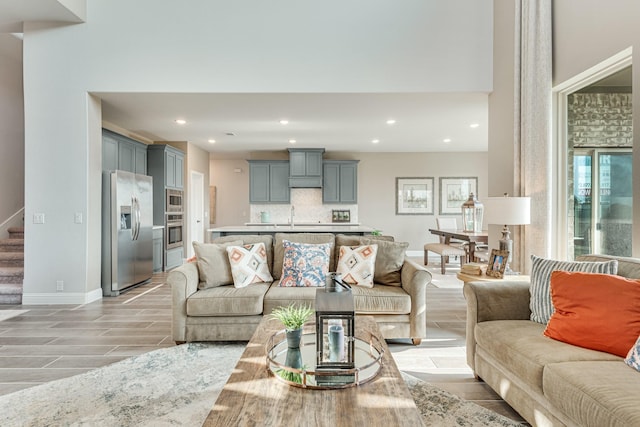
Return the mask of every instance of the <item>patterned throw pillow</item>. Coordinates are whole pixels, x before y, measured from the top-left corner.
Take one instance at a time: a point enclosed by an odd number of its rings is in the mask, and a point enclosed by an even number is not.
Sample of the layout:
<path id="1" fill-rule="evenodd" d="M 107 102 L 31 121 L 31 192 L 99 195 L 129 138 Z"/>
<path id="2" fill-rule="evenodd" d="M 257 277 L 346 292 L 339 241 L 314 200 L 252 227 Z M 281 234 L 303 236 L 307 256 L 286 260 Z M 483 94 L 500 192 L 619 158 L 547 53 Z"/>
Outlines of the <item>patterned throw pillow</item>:
<path id="1" fill-rule="evenodd" d="M 601 262 L 560 261 L 541 258 L 534 255 L 531 256 L 532 263 L 530 292 L 531 296 L 530 300 L 531 318 L 532 321 L 546 325 L 549 321 L 554 309 L 551 299 L 550 290 L 550 283 L 551 273 L 558 270 L 561 271 L 612 274 L 617 274 L 617 260 Z"/>
<path id="2" fill-rule="evenodd" d="M 625 363 L 639 371 L 640 371 L 640 338 L 639 336 L 633 347 L 629 351 L 625 359 Z"/>
<path id="3" fill-rule="evenodd" d="M 330 254 L 332 245 L 328 243 L 324 244 L 314 244 L 294 243 L 283 239 L 283 250 L 284 252 L 282 270 L 282 274 L 279 286 L 284 287 L 320 287 L 325 286 L 329 267 Z"/>
<path id="4" fill-rule="evenodd" d="M 269 271 L 267 260 L 267 253 L 264 243 L 260 242 L 255 244 L 249 244 L 241 246 L 230 246 L 226 248 L 233 278 L 234 288 L 242 288 L 254 283 L 269 282 L 274 281 Z"/>
<path id="5" fill-rule="evenodd" d="M 339 257 L 336 272 L 341 274 L 344 282 L 355 285 L 371 288 L 373 287 L 373 282 L 377 249 L 377 244 L 362 246 L 341 246 L 339 252 Z"/>

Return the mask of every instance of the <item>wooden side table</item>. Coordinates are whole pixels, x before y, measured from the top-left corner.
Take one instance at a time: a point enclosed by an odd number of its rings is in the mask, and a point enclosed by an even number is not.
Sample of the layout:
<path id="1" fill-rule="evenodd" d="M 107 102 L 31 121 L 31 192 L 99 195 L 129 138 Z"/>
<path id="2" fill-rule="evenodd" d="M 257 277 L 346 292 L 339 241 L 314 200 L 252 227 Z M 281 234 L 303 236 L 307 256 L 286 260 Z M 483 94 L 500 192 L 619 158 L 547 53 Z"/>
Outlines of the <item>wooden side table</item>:
<path id="1" fill-rule="evenodd" d="M 526 275 L 512 275 L 504 276 L 504 278 L 496 278 L 488 276 L 484 274 L 480 275 L 472 275 L 459 272 L 456 275 L 457 278 L 465 283 L 469 282 L 480 281 L 488 282 L 515 281 L 530 281 L 530 276 Z"/>

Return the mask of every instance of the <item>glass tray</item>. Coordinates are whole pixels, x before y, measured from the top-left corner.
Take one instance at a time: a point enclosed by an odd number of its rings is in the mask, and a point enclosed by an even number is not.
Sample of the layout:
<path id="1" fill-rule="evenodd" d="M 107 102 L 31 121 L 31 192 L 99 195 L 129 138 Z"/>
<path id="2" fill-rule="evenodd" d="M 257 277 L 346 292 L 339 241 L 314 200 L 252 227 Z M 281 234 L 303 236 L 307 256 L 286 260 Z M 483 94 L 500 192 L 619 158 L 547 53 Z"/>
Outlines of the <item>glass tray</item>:
<path id="1" fill-rule="evenodd" d="M 281 330 L 270 337 L 266 345 L 266 366 L 268 370 L 277 379 L 293 386 L 314 389 L 335 389 L 346 388 L 361 385 L 373 379 L 381 369 L 384 350 L 378 338 L 372 335 L 369 343 L 355 336 L 355 369 L 328 369 L 316 370 L 316 333 L 303 333 L 299 353 L 294 352 L 287 348 L 285 330 Z M 293 367 L 291 361 L 295 361 L 301 365 L 300 369 Z"/>

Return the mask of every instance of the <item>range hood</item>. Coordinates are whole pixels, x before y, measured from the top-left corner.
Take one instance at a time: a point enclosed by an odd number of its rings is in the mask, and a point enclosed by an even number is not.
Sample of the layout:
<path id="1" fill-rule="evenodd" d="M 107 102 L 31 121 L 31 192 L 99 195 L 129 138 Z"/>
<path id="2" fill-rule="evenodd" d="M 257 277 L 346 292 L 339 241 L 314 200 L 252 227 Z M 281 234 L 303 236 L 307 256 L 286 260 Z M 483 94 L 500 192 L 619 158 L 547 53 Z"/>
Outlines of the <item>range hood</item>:
<path id="1" fill-rule="evenodd" d="M 325 150 L 322 148 L 296 149 L 289 148 L 289 165 L 290 169 L 289 184 L 289 188 L 321 188 L 323 181 L 323 168 L 322 157 Z"/>

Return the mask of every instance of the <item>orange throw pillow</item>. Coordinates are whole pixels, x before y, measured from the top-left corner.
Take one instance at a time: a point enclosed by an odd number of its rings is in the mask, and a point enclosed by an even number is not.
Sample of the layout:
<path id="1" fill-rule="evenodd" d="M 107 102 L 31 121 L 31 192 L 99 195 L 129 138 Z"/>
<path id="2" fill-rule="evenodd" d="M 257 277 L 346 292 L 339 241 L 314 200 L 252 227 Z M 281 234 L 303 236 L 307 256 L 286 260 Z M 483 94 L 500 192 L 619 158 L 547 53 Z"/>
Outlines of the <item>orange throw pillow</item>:
<path id="1" fill-rule="evenodd" d="M 544 332 L 548 337 L 582 347 L 605 352 L 625 357 L 640 334 L 640 281 L 613 275 L 575 272 L 554 271 L 551 276 L 551 296 L 555 310 Z"/>

